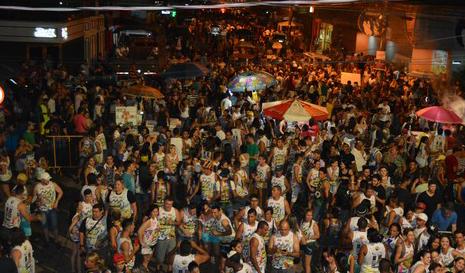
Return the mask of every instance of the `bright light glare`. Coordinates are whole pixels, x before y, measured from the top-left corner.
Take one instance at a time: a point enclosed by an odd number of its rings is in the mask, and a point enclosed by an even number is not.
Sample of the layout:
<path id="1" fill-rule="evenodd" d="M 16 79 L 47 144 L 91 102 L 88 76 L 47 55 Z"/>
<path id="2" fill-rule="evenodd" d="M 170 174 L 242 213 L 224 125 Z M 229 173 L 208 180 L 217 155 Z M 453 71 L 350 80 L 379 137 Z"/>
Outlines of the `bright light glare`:
<path id="1" fill-rule="evenodd" d="M 67 27 L 63 27 L 65 28 L 61 28 L 61 34 L 62 38 L 66 40 L 67 38 L 68 40 L 68 31 Z"/>
<path id="2" fill-rule="evenodd" d="M 34 31 L 34 37 L 41 38 L 55 38 L 57 37 L 56 32 L 54 28 L 48 28 L 36 27 Z"/>

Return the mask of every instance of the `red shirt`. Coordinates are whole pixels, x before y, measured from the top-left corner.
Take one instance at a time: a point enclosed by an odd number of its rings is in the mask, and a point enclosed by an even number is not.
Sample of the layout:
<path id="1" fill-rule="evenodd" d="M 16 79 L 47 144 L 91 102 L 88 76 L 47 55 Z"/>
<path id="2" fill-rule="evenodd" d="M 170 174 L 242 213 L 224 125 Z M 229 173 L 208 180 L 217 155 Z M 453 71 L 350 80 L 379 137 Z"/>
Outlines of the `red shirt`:
<path id="1" fill-rule="evenodd" d="M 74 127 L 76 132 L 80 134 L 82 134 L 87 132 L 87 120 L 85 116 L 81 114 L 77 114 L 73 119 Z"/>
<path id="2" fill-rule="evenodd" d="M 446 177 L 448 180 L 452 180 L 457 178 L 457 174 L 454 170 L 458 169 L 458 161 L 455 155 L 451 154 L 451 155 L 446 156 L 445 161 L 445 167 L 446 165 L 445 172 Z"/>

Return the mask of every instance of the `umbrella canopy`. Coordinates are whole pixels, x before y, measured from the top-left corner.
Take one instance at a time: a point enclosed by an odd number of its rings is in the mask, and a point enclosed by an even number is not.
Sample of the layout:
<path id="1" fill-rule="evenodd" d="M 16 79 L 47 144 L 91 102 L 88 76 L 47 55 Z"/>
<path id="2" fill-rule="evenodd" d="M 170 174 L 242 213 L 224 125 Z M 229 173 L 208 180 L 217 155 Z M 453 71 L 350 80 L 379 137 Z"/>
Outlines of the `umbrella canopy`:
<path id="1" fill-rule="evenodd" d="M 264 114 L 275 119 L 290 121 L 304 122 L 312 118 L 319 121 L 328 119 L 329 114 L 326 108 L 321 106 L 309 103 L 301 100 L 296 99 L 294 100 L 287 100 L 264 103 L 262 106 Z"/>
<path id="2" fill-rule="evenodd" d="M 427 120 L 436 122 L 440 123 L 457 124 L 462 124 L 463 120 L 458 115 L 451 111 L 440 106 L 434 106 L 430 107 L 424 108 L 416 112 L 416 115 Z"/>
<path id="3" fill-rule="evenodd" d="M 240 74 L 236 76 L 230 81 L 228 85 L 228 89 L 232 92 L 239 92 L 252 91 L 263 90 L 276 84 L 277 82 L 274 77 L 270 74 L 266 72 L 246 72 Z"/>
<path id="4" fill-rule="evenodd" d="M 175 64 L 169 67 L 166 71 L 161 74 L 161 76 L 165 78 L 186 79 L 190 79 L 202 76 L 205 76 L 209 71 L 207 68 L 199 64 L 195 63 L 181 63 L 179 64 Z"/>
<path id="5" fill-rule="evenodd" d="M 145 97 L 150 98 L 160 99 L 164 97 L 160 90 L 157 89 L 149 86 L 141 85 L 135 85 L 130 87 L 124 91 L 124 94 L 135 96 Z"/>
<path id="6" fill-rule="evenodd" d="M 282 49 L 283 45 L 279 42 L 276 42 L 272 44 L 272 48 L 275 49 Z"/>

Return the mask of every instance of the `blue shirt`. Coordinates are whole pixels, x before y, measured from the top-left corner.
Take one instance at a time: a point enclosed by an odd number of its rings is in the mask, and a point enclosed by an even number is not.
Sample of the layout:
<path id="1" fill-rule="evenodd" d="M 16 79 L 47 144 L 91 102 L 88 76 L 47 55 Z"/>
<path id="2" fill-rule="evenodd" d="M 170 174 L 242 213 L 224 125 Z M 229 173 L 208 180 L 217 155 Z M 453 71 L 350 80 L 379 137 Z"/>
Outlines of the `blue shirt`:
<path id="1" fill-rule="evenodd" d="M 437 226 L 440 232 L 441 231 L 447 231 L 452 225 L 457 223 L 457 214 L 456 212 L 452 212 L 452 214 L 447 218 L 443 215 L 442 209 L 437 209 L 433 214 L 432 218 L 431 223 Z"/>
<path id="2" fill-rule="evenodd" d="M 135 181 L 134 176 L 126 172 L 122 174 L 122 177 L 121 177 L 124 183 L 126 189 L 134 194 L 135 192 Z"/>

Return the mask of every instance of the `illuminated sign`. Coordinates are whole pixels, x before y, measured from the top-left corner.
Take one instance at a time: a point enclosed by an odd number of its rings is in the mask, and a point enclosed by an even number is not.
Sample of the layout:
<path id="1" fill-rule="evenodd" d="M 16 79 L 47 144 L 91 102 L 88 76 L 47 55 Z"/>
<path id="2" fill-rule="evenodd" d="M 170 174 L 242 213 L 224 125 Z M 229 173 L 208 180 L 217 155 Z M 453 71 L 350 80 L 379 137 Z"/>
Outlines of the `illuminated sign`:
<path id="1" fill-rule="evenodd" d="M 163 10 L 162 9 L 161 14 L 166 15 L 170 15 L 171 13 L 171 11 L 169 10 Z"/>
<path id="2" fill-rule="evenodd" d="M 62 38 L 66 40 L 68 37 L 68 31 L 67 27 L 63 27 L 65 28 L 61 28 L 61 34 Z"/>
<path id="3" fill-rule="evenodd" d="M 34 33 L 34 37 L 41 38 L 55 38 L 57 37 L 56 32 L 54 28 L 48 28 L 36 27 Z"/>
<path id="4" fill-rule="evenodd" d="M 4 90 L 0 85 L 0 104 L 2 104 L 5 98 L 5 95 Z"/>

